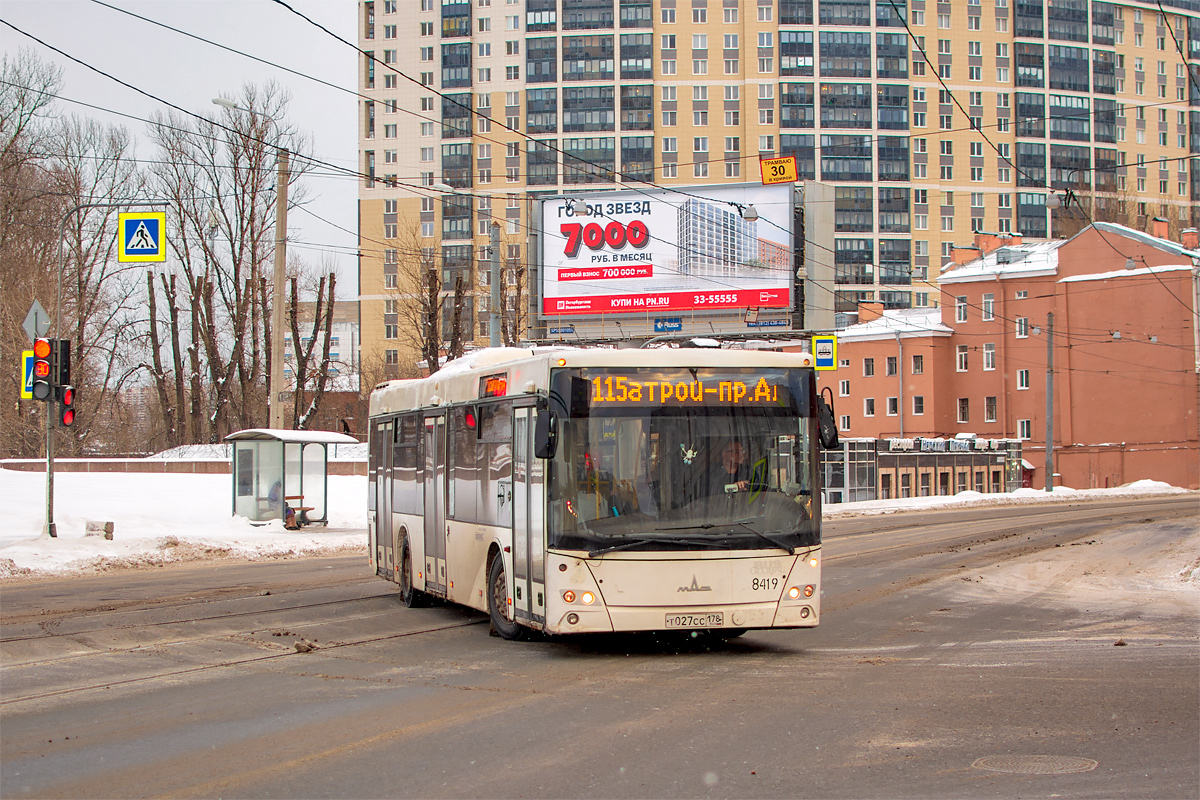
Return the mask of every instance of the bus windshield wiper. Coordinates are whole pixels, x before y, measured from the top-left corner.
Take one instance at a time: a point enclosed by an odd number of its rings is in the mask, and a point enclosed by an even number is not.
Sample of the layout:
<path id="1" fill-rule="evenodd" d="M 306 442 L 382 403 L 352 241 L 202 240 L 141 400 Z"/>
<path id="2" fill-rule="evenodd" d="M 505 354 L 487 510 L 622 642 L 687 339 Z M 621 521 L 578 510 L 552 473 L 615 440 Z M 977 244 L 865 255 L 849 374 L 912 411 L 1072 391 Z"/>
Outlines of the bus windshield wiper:
<path id="1" fill-rule="evenodd" d="M 773 537 L 750 526 L 746 520 L 740 520 L 733 523 L 742 527 L 764 540 L 773 545 L 788 552 L 789 555 L 795 555 L 795 548 L 779 541 Z"/>
<path id="2" fill-rule="evenodd" d="M 689 525 L 670 526 L 657 528 L 654 530 L 708 530 L 714 528 L 733 526 L 739 526 L 743 528 L 778 548 L 786 551 L 791 555 L 795 554 L 795 548 L 785 544 L 749 525 L 750 519 L 745 519 L 719 523 L 713 523 L 709 522 Z"/>
<path id="3" fill-rule="evenodd" d="M 595 549 L 589 551 L 588 555 L 593 558 L 604 553 L 627 549 L 641 545 L 665 542 L 673 544 L 683 544 L 706 547 L 715 547 L 720 545 L 710 540 L 701 540 L 679 537 L 637 537 L 617 544 Z"/>

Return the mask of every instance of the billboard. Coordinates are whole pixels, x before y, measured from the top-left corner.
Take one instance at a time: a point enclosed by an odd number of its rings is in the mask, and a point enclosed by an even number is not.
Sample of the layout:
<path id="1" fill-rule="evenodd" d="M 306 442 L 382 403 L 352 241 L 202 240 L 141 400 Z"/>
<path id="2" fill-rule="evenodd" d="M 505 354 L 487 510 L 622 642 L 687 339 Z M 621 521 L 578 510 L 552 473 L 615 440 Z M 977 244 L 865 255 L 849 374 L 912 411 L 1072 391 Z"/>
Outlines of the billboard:
<path id="1" fill-rule="evenodd" d="M 791 308 L 794 273 L 792 249 L 793 191 L 791 184 L 770 186 L 681 187 L 677 190 L 635 190 L 599 191 L 543 200 L 540 287 L 542 318 L 581 315 L 657 314 L 688 310 L 739 310 L 749 308 Z M 575 214 L 572 203 L 581 198 L 589 205 L 587 215 Z M 739 209 L 752 205 L 759 218 L 746 220 Z"/>

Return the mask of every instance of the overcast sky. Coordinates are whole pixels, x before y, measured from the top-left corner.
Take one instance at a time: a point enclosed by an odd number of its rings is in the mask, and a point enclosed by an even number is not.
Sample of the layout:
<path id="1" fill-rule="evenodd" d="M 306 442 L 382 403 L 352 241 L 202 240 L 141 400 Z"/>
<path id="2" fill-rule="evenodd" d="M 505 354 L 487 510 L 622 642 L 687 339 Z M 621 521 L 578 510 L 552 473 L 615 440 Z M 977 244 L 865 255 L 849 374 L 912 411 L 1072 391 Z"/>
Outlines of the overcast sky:
<path id="1" fill-rule="evenodd" d="M 312 136 L 314 157 L 350 169 L 357 169 L 356 96 L 181 35 L 88 0 L 2 0 L 0 18 L 56 48 L 157 97 L 191 111 L 208 115 L 221 110 L 210 102 L 215 96 L 235 96 L 244 83 L 264 84 L 272 79 L 291 92 L 290 120 Z M 103 0 L 112 5 L 350 90 L 355 89 L 356 52 L 271 0 Z M 312 202 L 306 207 L 332 226 L 301 210 L 289 215 L 290 250 L 318 266 L 325 257 L 338 265 L 340 297 L 357 293 L 356 234 L 357 181 L 348 176 L 336 177 L 321 169 L 305 179 Z M 84 67 L 5 26 L 0 26 L 0 47 L 10 56 L 24 47 L 64 69 L 61 96 L 146 119 L 171 109 Z M 356 3 L 352 0 L 288 0 L 289 5 L 347 40 L 356 42 Z M 123 126 L 139 137 L 138 158 L 154 157 L 142 122 L 63 102 L 60 110 Z"/>

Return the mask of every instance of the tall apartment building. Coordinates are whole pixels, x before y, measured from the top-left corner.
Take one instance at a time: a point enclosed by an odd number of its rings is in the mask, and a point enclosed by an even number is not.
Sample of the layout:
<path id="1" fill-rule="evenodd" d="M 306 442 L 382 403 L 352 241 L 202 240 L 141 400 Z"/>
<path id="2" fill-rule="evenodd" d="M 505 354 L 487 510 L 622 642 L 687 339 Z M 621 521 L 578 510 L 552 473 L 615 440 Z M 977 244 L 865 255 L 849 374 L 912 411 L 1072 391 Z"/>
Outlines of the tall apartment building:
<path id="1" fill-rule="evenodd" d="M 493 220 L 504 224 L 504 257 L 527 262 L 531 196 L 630 186 L 677 186 L 758 181 L 760 156 L 795 155 L 801 178 L 836 185 L 835 250 L 824 254 L 835 266 L 838 310 L 848 311 L 864 300 L 895 308 L 939 305 L 938 272 L 953 247 L 979 231 L 1054 237 L 1078 210 L 1049 211 L 1050 190 L 1072 189 L 1091 215 L 1163 216 L 1179 227 L 1200 224 L 1200 0 L 1137 2 L 1082 0 L 597 0 L 369 0 L 360 3 L 360 47 L 374 56 L 361 62 L 360 142 L 364 182 L 360 191 L 363 352 L 399 364 L 397 303 L 405 301 L 397 266 L 400 241 L 416 241 L 427 263 L 440 265 L 444 291 L 462 276 L 473 290 L 464 310 L 476 335 L 487 334 L 485 270 L 477 267 Z"/>

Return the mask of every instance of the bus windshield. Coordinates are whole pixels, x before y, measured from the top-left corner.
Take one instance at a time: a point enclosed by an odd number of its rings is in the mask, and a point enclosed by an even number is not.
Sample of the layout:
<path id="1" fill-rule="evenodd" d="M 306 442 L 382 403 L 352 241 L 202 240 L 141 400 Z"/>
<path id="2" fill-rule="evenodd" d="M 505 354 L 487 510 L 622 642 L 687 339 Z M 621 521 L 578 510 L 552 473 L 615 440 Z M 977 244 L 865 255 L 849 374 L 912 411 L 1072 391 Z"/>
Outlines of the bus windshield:
<path id="1" fill-rule="evenodd" d="M 549 548 L 586 551 L 593 556 L 615 551 L 742 550 L 776 549 L 791 552 L 819 544 L 819 497 L 816 491 L 816 449 L 812 372 L 782 369 L 651 369 L 638 370 L 582 369 L 555 371 L 550 402 L 560 413 L 558 446 L 549 470 Z"/>

